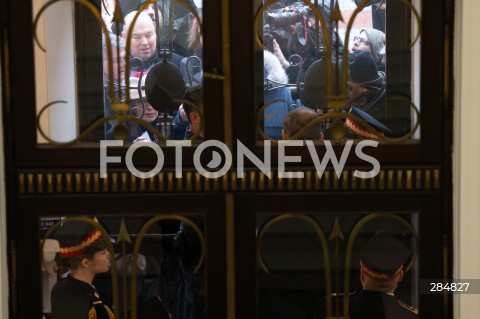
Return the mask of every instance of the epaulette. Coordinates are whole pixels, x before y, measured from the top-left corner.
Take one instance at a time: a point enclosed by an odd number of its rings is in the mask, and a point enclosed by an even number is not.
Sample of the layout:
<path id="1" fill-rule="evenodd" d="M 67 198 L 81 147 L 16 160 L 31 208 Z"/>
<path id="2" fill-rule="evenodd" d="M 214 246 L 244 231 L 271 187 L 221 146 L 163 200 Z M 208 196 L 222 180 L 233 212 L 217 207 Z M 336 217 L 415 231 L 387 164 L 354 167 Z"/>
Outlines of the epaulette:
<path id="1" fill-rule="evenodd" d="M 417 315 L 419 315 L 419 310 L 401 301 L 399 301 L 399 305 L 403 308 Z"/>

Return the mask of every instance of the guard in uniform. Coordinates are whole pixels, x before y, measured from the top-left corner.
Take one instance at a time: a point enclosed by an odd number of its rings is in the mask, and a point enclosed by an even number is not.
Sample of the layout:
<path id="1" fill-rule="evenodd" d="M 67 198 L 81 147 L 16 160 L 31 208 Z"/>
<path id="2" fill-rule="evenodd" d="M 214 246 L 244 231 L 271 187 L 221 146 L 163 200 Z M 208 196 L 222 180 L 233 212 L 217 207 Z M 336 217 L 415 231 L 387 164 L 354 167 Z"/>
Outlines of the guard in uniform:
<path id="1" fill-rule="evenodd" d="M 92 281 L 96 274 L 107 272 L 110 264 L 110 255 L 103 241 L 100 231 L 96 229 L 90 224 L 82 222 L 66 222 L 59 229 L 56 237 L 60 243 L 60 250 L 57 262 L 60 272 L 68 271 L 68 275 L 57 282 L 51 292 L 52 313 L 51 319 L 114 319 L 114 315 L 112 309 L 99 294 L 92 284 Z"/>
<path id="2" fill-rule="evenodd" d="M 402 280 L 404 272 L 404 266 L 411 254 L 410 250 L 394 238 L 391 234 L 384 232 L 378 232 L 367 244 L 362 250 L 360 254 L 360 278 L 363 288 L 361 291 L 349 295 L 349 313 L 350 319 L 414 319 L 418 318 L 418 311 L 399 300 L 394 294 L 398 284 Z M 332 301 L 333 317 L 339 317 L 343 316 L 344 295 L 332 296 Z M 326 301 L 325 298 L 316 306 L 313 318 L 326 318 Z M 336 315 L 337 303 L 340 313 Z"/>

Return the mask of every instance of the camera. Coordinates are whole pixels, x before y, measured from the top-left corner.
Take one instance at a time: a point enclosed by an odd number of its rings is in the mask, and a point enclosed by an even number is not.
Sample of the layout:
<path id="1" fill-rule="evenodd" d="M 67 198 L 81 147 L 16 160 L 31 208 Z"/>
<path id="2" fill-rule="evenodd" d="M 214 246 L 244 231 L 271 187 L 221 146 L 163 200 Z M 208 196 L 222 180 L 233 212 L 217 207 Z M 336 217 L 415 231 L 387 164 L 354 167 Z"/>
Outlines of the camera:
<path id="1" fill-rule="evenodd" d="M 271 13 L 267 13 L 265 19 L 268 24 L 272 30 L 280 28 L 283 29 L 289 29 L 290 25 L 294 25 L 298 22 L 303 22 L 305 17 L 306 19 L 311 11 L 308 6 L 299 6 L 295 5 L 291 11 L 285 11 L 285 9 L 280 9 L 275 12 Z"/>

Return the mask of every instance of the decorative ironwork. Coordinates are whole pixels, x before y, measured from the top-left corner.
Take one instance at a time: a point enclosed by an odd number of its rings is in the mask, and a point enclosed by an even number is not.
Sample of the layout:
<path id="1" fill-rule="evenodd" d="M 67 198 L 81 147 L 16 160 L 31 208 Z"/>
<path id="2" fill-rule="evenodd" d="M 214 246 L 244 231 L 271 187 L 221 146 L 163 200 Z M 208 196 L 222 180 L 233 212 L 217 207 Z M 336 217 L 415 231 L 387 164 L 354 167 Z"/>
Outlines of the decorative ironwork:
<path id="1" fill-rule="evenodd" d="M 125 114 L 123 113 L 129 110 L 130 96 L 130 90 L 125 90 L 126 96 L 125 100 L 121 96 L 121 92 L 118 92 L 119 97 L 115 96 L 115 90 L 113 81 L 107 81 L 108 89 L 108 95 L 111 102 L 111 110 L 116 111 L 116 115 L 109 115 L 101 118 L 92 123 L 82 132 L 75 138 L 69 141 L 63 142 L 56 141 L 52 139 L 45 133 L 40 124 L 40 119 L 43 113 L 53 105 L 61 103 L 65 104 L 68 102 L 60 100 L 50 102 L 42 108 L 37 115 L 36 120 L 37 129 L 42 137 L 49 143 L 53 145 L 65 147 L 70 146 L 82 140 L 94 130 L 108 121 L 115 120 L 113 136 L 118 139 L 125 139 L 128 133 L 128 129 L 125 125 L 125 121 L 130 121 L 138 124 L 142 126 L 158 140 L 165 141 L 165 136 L 159 131 L 154 128 L 147 122 L 135 116 Z M 109 78 L 113 80 L 113 63 L 112 44 L 109 35 L 109 31 L 102 18 L 99 9 L 89 1 L 85 0 L 67 0 L 78 3 L 88 9 L 94 16 L 101 27 L 106 44 L 106 51 L 108 59 L 108 70 Z M 34 41 L 42 51 L 46 52 L 45 48 L 39 41 L 37 35 L 37 28 L 41 16 L 49 7 L 62 0 L 50 0 L 42 6 L 35 17 L 33 24 L 33 31 Z M 131 39 L 134 25 L 141 12 L 151 4 L 157 5 L 157 0 L 149 0 L 142 3 L 138 9 L 128 29 L 126 39 L 126 52 L 130 52 Z M 192 46 L 194 49 L 198 47 L 203 30 L 201 20 L 195 9 L 188 3 L 184 0 L 175 0 L 189 10 L 198 22 L 199 32 Z M 123 19 L 119 2 L 115 2 L 115 6 L 112 22 L 117 24 L 117 42 L 120 36 L 118 30 L 119 24 L 123 23 Z M 126 59 L 126 70 L 129 70 L 131 65 L 130 59 Z M 125 87 L 129 88 L 129 77 L 125 77 Z M 4 47 L 9 43 L 5 42 Z M 102 1 L 105 8 L 105 3 Z"/>
<path id="2" fill-rule="evenodd" d="M 270 271 L 266 264 L 262 255 L 261 248 L 262 242 L 267 231 L 275 224 L 281 221 L 296 219 L 307 222 L 314 230 L 317 237 L 320 241 L 324 260 L 325 278 L 325 290 L 327 318 L 334 318 L 332 315 L 332 270 L 330 260 L 330 252 L 324 230 L 317 220 L 310 215 L 285 213 L 272 218 L 262 225 L 258 231 L 257 242 L 257 258 L 261 268 L 269 275 Z M 349 314 L 349 301 L 351 260 L 353 251 L 353 246 L 359 233 L 366 224 L 376 219 L 383 218 L 391 219 L 398 222 L 407 228 L 412 235 L 414 242 L 412 255 L 410 260 L 404 270 L 406 272 L 410 271 L 418 254 L 417 250 L 419 246 L 417 233 L 413 226 L 406 220 L 398 215 L 386 213 L 372 213 L 363 217 L 354 224 L 349 234 L 346 245 L 344 271 L 343 304 L 343 318 L 348 318 Z M 339 255 L 339 241 L 345 239 L 340 223 L 339 217 L 336 216 L 332 226 L 332 230 L 328 239 L 335 241 L 334 249 L 336 278 L 335 280 L 336 284 L 335 288 L 338 295 L 339 289 L 339 276 L 338 272 L 340 258 Z"/>
<path id="3" fill-rule="evenodd" d="M 326 301 L 327 311 L 327 316 L 332 317 L 331 288 L 331 275 L 329 274 L 330 266 L 330 259 L 327 239 L 324 230 L 313 217 L 302 214 L 294 215 L 296 214 L 283 214 L 273 218 L 267 222 L 258 230 L 257 245 L 257 255 L 260 265 L 267 274 L 270 272 L 265 262 L 261 253 L 261 245 L 264 235 L 273 225 L 280 221 L 290 219 L 298 219 L 307 222 L 314 230 L 321 243 L 324 260 L 325 274 Z"/>
<path id="4" fill-rule="evenodd" d="M 420 113 L 416 105 L 411 101 L 400 94 L 390 93 L 388 100 L 400 100 L 408 103 L 413 110 L 416 116 L 416 120 L 414 125 L 408 133 L 402 136 L 393 138 L 382 134 L 363 119 L 353 114 L 343 112 L 342 110 L 348 109 L 348 85 L 349 81 L 348 68 L 348 50 L 343 50 L 342 58 L 341 79 L 341 92 L 337 94 L 332 93 L 334 78 L 336 82 L 339 76 L 333 78 L 332 71 L 332 46 L 333 40 L 332 35 L 327 28 L 327 24 L 323 16 L 318 9 L 318 7 L 307 0 L 299 0 L 314 13 L 316 21 L 316 36 L 321 32 L 324 43 L 324 54 L 321 58 L 325 60 L 326 66 L 325 70 L 327 109 L 331 109 L 328 113 L 320 115 L 298 131 L 295 135 L 290 137 L 290 139 L 296 139 L 302 136 L 314 126 L 318 125 L 326 120 L 330 119 L 334 120 L 330 128 L 330 132 L 334 140 L 338 142 L 345 138 L 346 131 L 343 124 L 338 120 L 351 118 L 357 123 L 364 127 L 368 132 L 372 134 L 371 138 L 375 138 L 388 143 L 398 143 L 406 141 L 415 133 L 419 126 Z M 260 48 L 264 49 L 262 38 L 258 33 L 260 20 L 263 16 L 263 12 L 270 6 L 281 0 L 270 0 L 260 7 L 255 16 L 254 25 L 255 39 Z M 259 135 L 264 139 L 275 141 L 277 141 L 267 136 L 263 130 L 263 112 L 268 106 L 278 102 L 283 102 L 283 100 L 274 100 L 262 105 L 257 111 L 257 115 L 256 128 Z M 370 0 L 362 0 L 357 6 L 350 18 L 347 24 L 345 38 L 345 42 L 348 43 L 353 23 L 358 15 L 368 4 Z M 409 0 L 398 0 L 412 11 L 417 22 L 417 33 L 409 47 L 413 47 L 419 38 L 421 33 L 421 19 L 419 13 Z M 339 8 L 338 1 L 335 1 L 333 12 L 331 14 L 331 20 L 338 28 L 338 21 L 344 21 Z M 338 41 L 335 50 L 336 48 L 336 60 L 338 65 Z M 289 86 L 288 84 L 280 83 L 284 86 Z M 334 69 L 338 72 L 338 68 Z"/>
<path id="5" fill-rule="evenodd" d="M 125 172 L 112 172 L 107 174 L 105 178 L 99 179 L 99 172 L 63 172 L 59 173 L 45 172 L 30 173 L 20 172 L 17 177 L 19 194 L 59 194 L 70 193 L 74 194 L 95 193 L 129 193 L 136 192 L 147 193 L 170 192 L 198 191 L 207 192 L 229 192 L 246 191 L 251 192 L 262 191 L 291 191 L 295 192 L 322 191 L 349 191 L 353 190 L 370 191 L 397 191 L 402 190 L 411 191 L 426 190 L 430 189 L 437 190 L 441 188 L 441 172 L 439 168 L 412 169 L 403 168 L 394 170 L 388 169 L 381 170 L 377 176 L 368 180 L 355 178 L 353 169 L 344 170 L 337 180 L 334 170 L 326 170 L 320 179 L 315 170 L 302 170 L 306 179 L 286 178 L 280 178 L 273 172 L 272 177 L 268 178 L 261 172 L 254 170 L 246 170 L 246 177 L 239 180 L 235 171 L 229 172 L 220 178 L 214 179 L 206 178 L 197 172 L 190 171 L 184 172 L 185 177 L 180 179 L 175 178 L 174 172 L 162 172 L 146 180 Z"/>

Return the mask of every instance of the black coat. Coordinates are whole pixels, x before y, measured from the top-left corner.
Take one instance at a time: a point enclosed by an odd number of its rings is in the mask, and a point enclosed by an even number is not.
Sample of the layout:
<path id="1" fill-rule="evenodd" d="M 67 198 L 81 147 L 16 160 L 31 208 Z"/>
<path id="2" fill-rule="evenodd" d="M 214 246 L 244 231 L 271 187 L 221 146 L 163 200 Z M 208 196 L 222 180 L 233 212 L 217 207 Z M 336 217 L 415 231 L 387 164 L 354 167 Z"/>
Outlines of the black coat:
<path id="1" fill-rule="evenodd" d="M 394 296 L 385 293 L 363 290 L 349 296 L 349 301 L 350 309 L 349 313 L 350 319 L 417 319 L 418 315 L 417 310 L 403 303 Z M 313 318 L 320 319 L 326 318 L 326 300 L 324 299 L 316 306 Z M 332 315 L 335 316 L 337 301 L 339 304 L 340 315 L 343 314 L 343 296 L 332 297 Z"/>
<path id="2" fill-rule="evenodd" d="M 96 312 L 96 318 L 101 319 L 114 319 L 113 311 L 99 295 L 94 287 L 85 282 L 76 279 L 70 276 L 69 276 L 57 282 L 53 288 L 51 293 L 52 319 L 88 319 L 91 312 Z"/>

